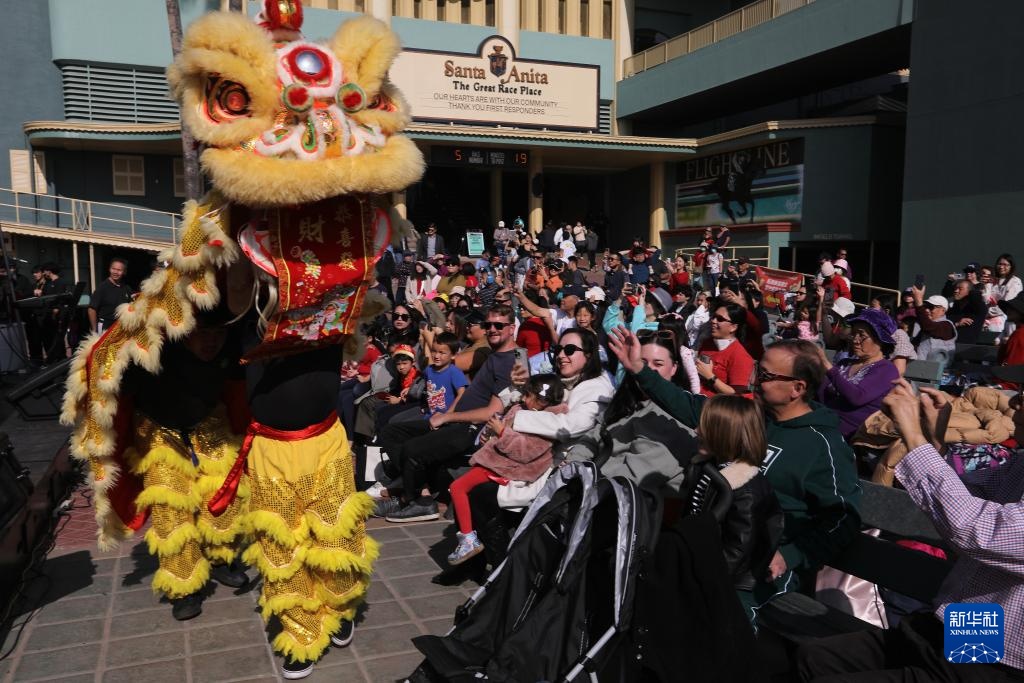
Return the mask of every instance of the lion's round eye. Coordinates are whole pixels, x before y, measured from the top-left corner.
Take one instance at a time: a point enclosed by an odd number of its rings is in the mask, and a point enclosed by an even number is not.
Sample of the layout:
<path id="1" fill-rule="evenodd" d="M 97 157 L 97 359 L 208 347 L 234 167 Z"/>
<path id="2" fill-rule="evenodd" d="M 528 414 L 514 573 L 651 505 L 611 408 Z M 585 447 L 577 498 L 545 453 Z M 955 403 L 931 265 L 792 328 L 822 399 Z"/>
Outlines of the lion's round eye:
<path id="1" fill-rule="evenodd" d="M 206 84 L 206 114 L 212 120 L 218 122 L 244 117 L 250 114 L 249 108 L 251 102 L 249 94 L 242 84 L 218 77 L 209 77 Z"/>
<path id="2" fill-rule="evenodd" d="M 330 58 L 322 50 L 308 46 L 301 46 L 289 52 L 285 58 L 288 70 L 293 78 L 303 83 L 310 84 L 318 84 L 330 80 L 332 76 L 332 69 Z"/>

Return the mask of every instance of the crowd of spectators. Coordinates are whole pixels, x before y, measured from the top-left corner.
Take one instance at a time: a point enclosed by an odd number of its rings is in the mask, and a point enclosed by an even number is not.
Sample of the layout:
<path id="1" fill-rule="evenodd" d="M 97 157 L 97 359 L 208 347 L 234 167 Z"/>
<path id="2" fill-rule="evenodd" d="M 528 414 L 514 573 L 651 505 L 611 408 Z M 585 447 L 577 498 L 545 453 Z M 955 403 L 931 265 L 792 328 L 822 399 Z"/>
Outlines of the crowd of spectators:
<path id="1" fill-rule="evenodd" d="M 376 286 L 393 301 L 393 308 L 368 329 L 366 356 L 346 362 L 338 409 L 378 503 L 375 514 L 397 524 L 439 518 L 444 504 L 458 530 L 449 563 L 500 562 L 517 517 L 562 460 L 592 459 L 606 476 L 623 476 L 666 502 L 666 516 L 699 513 L 706 504 L 699 482 L 708 471 L 720 472 L 734 492 L 732 505 L 721 521 L 722 545 L 739 600 L 755 627 L 763 605 L 781 592 L 814 590 L 815 575 L 861 531 L 860 488 L 853 436 L 877 413 L 897 421 L 907 442 L 907 463 L 885 462 L 955 546 L 963 550 L 962 562 L 1014 572 L 1013 593 L 1018 600 L 1024 554 L 992 560 L 1006 538 L 964 540 L 948 506 L 979 505 L 985 515 L 996 513 L 960 484 L 944 459 L 917 442 L 909 422 L 919 403 L 932 415 L 949 401 L 930 390 L 919 399 L 901 377 L 912 359 L 950 363 L 958 343 L 975 343 L 985 331 L 998 338 L 1001 364 L 1024 364 L 1024 302 L 1012 255 L 1000 254 L 992 269 L 971 262 L 934 294 L 918 279 L 897 303 L 878 296 L 863 308 L 853 304 L 846 250 L 821 260 L 818 276 L 805 279 L 769 317 L 755 268 L 745 259 L 726 264 L 723 255 L 732 238 L 727 228 L 706 231 L 695 256 L 665 259 L 638 239 L 626 250 L 597 252 L 596 235 L 580 223 L 546 227 L 535 240 L 518 220 L 494 230 L 493 249 L 473 259 L 449 253 L 433 225 L 405 252 L 390 252 L 379 268 Z M 821 650 L 804 657 L 801 674 L 808 680 L 834 670 L 835 659 Z M 1007 534 L 1022 532 L 1019 489 L 1006 500 Z M 1019 672 L 1024 660 L 1012 651 L 998 671 Z M 1019 615 L 1006 637 L 1024 638 Z M 945 600 L 972 598 L 953 589 Z"/>

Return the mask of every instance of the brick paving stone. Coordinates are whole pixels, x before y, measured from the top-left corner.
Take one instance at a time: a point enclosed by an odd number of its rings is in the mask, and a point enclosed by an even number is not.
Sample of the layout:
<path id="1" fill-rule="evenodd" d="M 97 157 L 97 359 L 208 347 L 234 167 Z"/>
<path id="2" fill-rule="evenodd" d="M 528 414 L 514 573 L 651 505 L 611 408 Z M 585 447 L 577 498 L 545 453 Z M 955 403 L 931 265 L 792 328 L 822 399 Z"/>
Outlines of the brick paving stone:
<path id="1" fill-rule="evenodd" d="M 191 679 L 193 683 L 218 683 L 229 680 L 263 675 L 267 673 L 269 667 L 273 666 L 266 645 L 261 645 L 195 656 L 191 657 Z"/>
<path id="2" fill-rule="evenodd" d="M 186 628 L 190 651 L 195 655 L 203 653 L 256 644 L 262 644 L 266 642 L 266 635 L 262 622 L 255 620 L 211 626 L 203 626 L 202 615 L 188 623 L 191 628 Z"/>
<path id="3" fill-rule="evenodd" d="M 103 683 L 181 683 L 187 680 L 187 666 L 183 659 L 163 662 L 144 664 L 136 666 L 108 670 L 104 672 L 102 679 Z"/>
<path id="4" fill-rule="evenodd" d="M 369 603 L 360 611 L 360 620 L 356 622 L 359 627 L 371 628 L 388 625 L 403 623 L 409 621 L 409 615 L 397 601 Z"/>
<path id="5" fill-rule="evenodd" d="M 441 539 L 444 535 L 444 529 L 453 523 L 444 519 L 443 521 L 437 521 L 413 523 L 404 523 L 403 527 L 410 536 L 427 540 L 431 542 Z"/>
<path id="6" fill-rule="evenodd" d="M 379 577 L 373 576 L 367 594 L 367 601 L 373 603 L 394 600 L 395 596 L 386 585 Z"/>
<path id="7" fill-rule="evenodd" d="M 450 592 L 451 588 L 431 583 L 429 574 L 388 580 L 388 587 L 400 598 L 406 598 L 440 594 Z"/>
<path id="8" fill-rule="evenodd" d="M 453 618 L 457 607 L 465 603 L 466 597 L 461 592 L 455 593 L 450 592 L 428 597 L 413 598 L 405 599 L 405 603 L 419 619 L 423 619 L 446 616 Z"/>
<path id="9" fill-rule="evenodd" d="M 183 623 L 173 619 L 169 605 L 164 608 L 120 615 L 113 619 L 110 626 L 110 636 L 115 639 L 171 631 L 179 631 L 183 629 Z"/>
<path id="10" fill-rule="evenodd" d="M 379 655 L 386 655 L 410 651 L 415 649 L 411 642 L 411 638 L 422 634 L 419 628 L 412 624 L 407 624 L 371 629 L 359 629 L 353 643 L 350 647 L 354 649 L 356 656 L 363 659 Z"/>
<path id="11" fill-rule="evenodd" d="M 165 633 L 158 636 L 147 636 L 117 640 L 113 640 L 108 643 L 105 666 L 109 668 L 114 668 L 136 664 L 141 661 L 156 660 L 179 659 L 186 655 L 185 633 Z M 155 663 L 154 669 L 163 669 L 164 663 Z"/>
<path id="12" fill-rule="evenodd" d="M 36 626 L 57 622 L 70 621 L 104 616 L 109 602 L 109 597 L 104 595 L 88 596 L 71 599 L 62 599 L 44 606 L 34 619 Z"/>
<path id="13" fill-rule="evenodd" d="M 434 619 L 423 620 L 422 623 L 430 635 L 444 636 L 451 628 L 453 624 L 453 615 Z"/>
<path id="14" fill-rule="evenodd" d="M 436 575 L 440 569 L 432 560 L 423 556 L 422 552 L 416 556 L 402 557 L 391 559 L 379 559 L 374 568 L 375 573 L 386 579 L 425 574 Z"/>
<path id="15" fill-rule="evenodd" d="M 198 626 L 210 626 L 218 623 L 244 621 L 254 618 L 259 619 L 255 603 L 246 596 L 240 596 L 235 600 L 228 600 L 208 602 L 204 602 L 202 614 L 189 622 L 190 627 L 194 628 Z"/>
<path id="16" fill-rule="evenodd" d="M 385 545 L 392 542 L 409 540 L 410 536 L 405 531 L 403 526 L 394 525 L 390 525 L 382 528 L 368 528 L 367 533 L 379 543 Z"/>
<path id="17" fill-rule="evenodd" d="M 171 609 L 170 603 L 161 603 L 161 598 L 150 590 L 120 591 L 114 594 L 113 601 L 113 611 L 116 616 L 124 613 L 155 609 Z"/>
<path id="18" fill-rule="evenodd" d="M 418 541 L 407 538 L 393 541 L 382 545 L 380 558 L 385 559 L 412 556 L 423 556 L 423 549 Z"/>
<path id="19" fill-rule="evenodd" d="M 385 657 L 366 661 L 364 665 L 370 674 L 370 682 L 375 683 L 391 683 L 410 674 L 423 660 L 423 655 L 417 652 Z"/>
<path id="20" fill-rule="evenodd" d="M 28 640 L 25 644 L 24 653 L 39 650 L 49 650 L 71 646 L 97 642 L 103 640 L 104 624 L 104 619 L 92 619 L 94 620 L 72 622 L 34 627 Z"/>
<path id="21" fill-rule="evenodd" d="M 99 648 L 94 643 L 45 653 L 39 653 L 22 655 L 14 672 L 13 682 L 24 681 L 42 678 L 53 678 L 67 674 L 73 674 L 82 673 L 94 670 L 99 656 Z"/>

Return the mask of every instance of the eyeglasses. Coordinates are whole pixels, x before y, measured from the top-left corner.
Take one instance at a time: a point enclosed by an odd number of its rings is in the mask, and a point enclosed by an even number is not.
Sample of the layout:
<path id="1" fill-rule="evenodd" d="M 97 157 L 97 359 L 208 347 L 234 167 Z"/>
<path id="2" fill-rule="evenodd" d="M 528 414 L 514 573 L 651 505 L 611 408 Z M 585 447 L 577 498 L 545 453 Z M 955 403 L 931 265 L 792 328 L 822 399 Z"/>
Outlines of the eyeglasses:
<path id="1" fill-rule="evenodd" d="M 583 348 L 574 344 L 560 345 L 556 344 L 549 347 L 549 352 L 552 359 L 556 358 L 560 353 L 564 353 L 565 357 L 568 358 L 575 354 L 583 351 Z"/>
<path id="2" fill-rule="evenodd" d="M 799 378 L 770 372 L 759 365 L 758 364 L 756 374 L 756 380 L 758 384 L 761 384 L 774 381 L 800 381 Z"/>
<path id="3" fill-rule="evenodd" d="M 481 323 L 481 327 L 486 330 L 493 330 L 502 331 L 510 323 L 502 322 L 489 321 Z"/>
<path id="4" fill-rule="evenodd" d="M 871 339 L 871 334 L 865 330 L 856 329 L 851 332 L 850 337 L 852 339 Z"/>
<path id="5" fill-rule="evenodd" d="M 730 318 L 718 315 L 714 315 L 712 319 L 719 323 L 732 323 Z"/>
<path id="6" fill-rule="evenodd" d="M 392 315 L 393 320 L 407 321 L 411 321 L 411 314 L 396 313 Z"/>

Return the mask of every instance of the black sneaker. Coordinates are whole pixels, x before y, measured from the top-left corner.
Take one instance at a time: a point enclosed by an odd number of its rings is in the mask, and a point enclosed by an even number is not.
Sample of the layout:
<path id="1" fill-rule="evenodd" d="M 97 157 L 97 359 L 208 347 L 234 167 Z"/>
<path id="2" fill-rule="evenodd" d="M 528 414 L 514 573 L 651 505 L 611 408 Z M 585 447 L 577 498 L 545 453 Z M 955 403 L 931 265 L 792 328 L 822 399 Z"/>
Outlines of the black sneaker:
<path id="1" fill-rule="evenodd" d="M 338 647 L 347 647 L 353 641 L 355 628 L 352 620 L 342 620 L 339 630 L 331 636 L 331 640 L 332 644 Z"/>
<path id="2" fill-rule="evenodd" d="M 400 499 L 396 497 L 389 497 L 387 498 L 382 498 L 375 503 L 375 507 L 372 513 L 372 517 L 383 517 L 385 518 L 389 515 L 398 511 L 401 507 Z"/>
<path id="3" fill-rule="evenodd" d="M 201 614 L 203 599 L 201 593 L 196 593 L 177 599 L 172 600 L 172 615 L 176 620 L 181 621 L 189 620 Z"/>
<path id="4" fill-rule="evenodd" d="M 438 506 L 436 502 L 431 500 L 429 503 L 414 501 L 385 516 L 386 521 L 396 523 L 427 521 L 435 520 L 439 518 Z"/>
<path id="5" fill-rule="evenodd" d="M 296 661 L 288 657 L 282 667 L 282 675 L 285 680 L 295 680 L 302 679 L 309 676 L 313 672 L 314 666 L 314 661 Z"/>
<path id="6" fill-rule="evenodd" d="M 221 564 L 214 564 L 211 569 L 211 578 L 223 585 L 232 588 L 240 588 L 246 586 L 250 579 L 237 563 L 233 562 L 231 565 Z"/>

